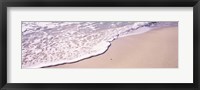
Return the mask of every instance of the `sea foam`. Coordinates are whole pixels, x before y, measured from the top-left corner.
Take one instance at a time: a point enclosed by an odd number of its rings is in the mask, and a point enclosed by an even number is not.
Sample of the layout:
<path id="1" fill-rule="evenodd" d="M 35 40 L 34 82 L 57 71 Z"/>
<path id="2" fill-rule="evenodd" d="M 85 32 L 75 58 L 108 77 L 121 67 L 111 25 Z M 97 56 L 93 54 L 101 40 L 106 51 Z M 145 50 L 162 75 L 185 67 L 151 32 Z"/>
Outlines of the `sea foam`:
<path id="1" fill-rule="evenodd" d="M 54 22 L 22 22 L 22 68 L 38 68 L 61 64 L 66 63 L 73 63 L 87 58 L 96 56 L 101 54 L 107 51 L 112 41 L 121 37 L 127 37 L 125 36 L 140 34 L 151 30 L 156 28 L 168 26 L 177 26 L 179 22 L 113 22 L 109 21 L 109 22 L 104 21 L 94 22 L 70 22 L 56 21 Z"/>

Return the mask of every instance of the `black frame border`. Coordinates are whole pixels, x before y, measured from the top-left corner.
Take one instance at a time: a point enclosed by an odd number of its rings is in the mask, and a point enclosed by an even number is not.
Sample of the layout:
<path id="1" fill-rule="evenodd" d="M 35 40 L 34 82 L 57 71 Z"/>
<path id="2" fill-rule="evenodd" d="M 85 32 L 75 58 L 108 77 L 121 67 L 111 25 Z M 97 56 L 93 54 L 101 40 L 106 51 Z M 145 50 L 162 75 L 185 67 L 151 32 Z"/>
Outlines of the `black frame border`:
<path id="1" fill-rule="evenodd" d="M 67 90 L 65 89 L 74 90 L 82 90 L 80 89 L 89 90 L 97 89 L 114 90 L 167 90 L 199 90 L 199 81 L 200 77 L 199 66 L 200 64 L 198 60 L 199 60 L 199 50 L 200 36 L 199 38 L 200 32 L 199 33 L 200 26 L 198 25 L 200 22 L 200 0 L 97 0 L 99 1 L 91 0 L 31 0 L 4 0 L 0 1 L 0 86 L 1 90 L 33 90 L 37 89 L 38 90 Z M 77 84 L 69 83 L 64 83 L 60 84 L 56 83 L 7 83 L 7 7 L 193 7 L 193 54 L 193 77 L 194 83 L 140 83 L 131 83 L 133 84 L 127 83 L 75 83 Z"/>

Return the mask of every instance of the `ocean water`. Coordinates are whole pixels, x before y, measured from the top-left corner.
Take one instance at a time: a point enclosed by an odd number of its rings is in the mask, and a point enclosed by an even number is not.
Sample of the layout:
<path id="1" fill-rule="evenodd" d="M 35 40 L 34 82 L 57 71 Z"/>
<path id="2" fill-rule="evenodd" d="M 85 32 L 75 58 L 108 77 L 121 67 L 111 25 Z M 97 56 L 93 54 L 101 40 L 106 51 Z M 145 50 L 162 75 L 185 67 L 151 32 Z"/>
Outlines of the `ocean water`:
<path id="1" fill-rule="evenodd" d="M 50 66 L 59 64 L 76 62 L 84 59 L 87 58 L 99 55 L 107 51 L 112 41 L 122 37 L 124 37 L 132 35 L 141 34 L 157 28 L 174 26 L 178 26 L 178 22 L 144 22 L 122 21 L 98 21 L 92 22 L 94 21 L 86 22 L 67 22 L 63 21 L 41 22 L 37 22 L 33 21 L 25 22 L 26 21 L 22 22 L 22 68 L 38 68 Z"/>

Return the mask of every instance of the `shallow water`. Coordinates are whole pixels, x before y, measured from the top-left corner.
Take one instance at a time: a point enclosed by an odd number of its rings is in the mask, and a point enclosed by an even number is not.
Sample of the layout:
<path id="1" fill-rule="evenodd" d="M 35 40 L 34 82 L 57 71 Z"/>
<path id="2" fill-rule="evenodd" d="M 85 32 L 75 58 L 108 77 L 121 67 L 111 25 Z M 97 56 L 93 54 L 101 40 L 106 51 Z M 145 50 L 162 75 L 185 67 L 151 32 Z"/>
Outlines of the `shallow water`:
<path id="1" fill-rule="evenodd" d="M 104 53 L 108 49 L 111 44 L 112 41 L 121 37 L 138 34 L 144 33 L 153 29 L 163 27 L 173 26 L 177 26 L 179 22 L 110 22 L 112 21 L 106 22 L 105 21 L 99 22 L 65 22 L 59 21 L 61 22 L 55 21 L 57 22 L 22 22 L 22 68 L 37 68 L 54 65 L 58 64 L 75 62 L 83 59 L 86 58 L 98 55 Z"/>

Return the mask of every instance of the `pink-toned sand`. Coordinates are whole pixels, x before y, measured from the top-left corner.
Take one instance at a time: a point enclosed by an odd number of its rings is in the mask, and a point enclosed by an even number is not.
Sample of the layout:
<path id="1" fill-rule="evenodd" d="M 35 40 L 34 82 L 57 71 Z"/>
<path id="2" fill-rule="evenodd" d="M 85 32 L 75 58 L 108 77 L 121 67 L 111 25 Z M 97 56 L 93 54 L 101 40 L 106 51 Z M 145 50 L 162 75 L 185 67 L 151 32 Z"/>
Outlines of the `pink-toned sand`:
<path id="1" fill-rule="evenodd" d="M 177 68 L 178 66 L 178 27 L 171 27 L 167 28 L 163 28 L 150 31 L 142 34 L 129 36 L 117 39 L 118 40 L 113 41 L 111 46 L 110 47 L 104 54 L 94 57 L 77 62 L 76 63 L 66 64 L 50 67 L 51 68 Z"/>

